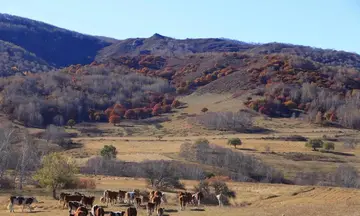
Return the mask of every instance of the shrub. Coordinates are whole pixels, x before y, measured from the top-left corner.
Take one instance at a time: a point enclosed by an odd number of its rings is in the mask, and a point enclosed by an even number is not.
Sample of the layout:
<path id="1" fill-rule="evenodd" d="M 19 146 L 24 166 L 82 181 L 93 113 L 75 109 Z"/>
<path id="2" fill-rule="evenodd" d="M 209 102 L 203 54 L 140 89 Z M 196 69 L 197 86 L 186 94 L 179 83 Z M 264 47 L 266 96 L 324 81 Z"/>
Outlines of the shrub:
<path id="1" fill-rule="evenodd" d="M 69 121 L 68 119 L 67 125 L 71 127 L 72 129 L 73 125 L 74 127 L 76 123 L 75 120 L 71 119 Z"/>
<path id="2" fill-rule="evenodd" d="M 234 131 L 241 132 L 245 131 L 250 130 L 253 128 L 253 120 L 250 114 L 246 112 L 240 111 L 235 113 L 231 112 L 207 112 L 203 115 L 196 116 L 195 119 L 196 122 L 202 125 L 208 129 L 213 130 Z"/>
<path id="3" fill-rule="evenodd" d="M 117 115 L 111 115 L 109 119 L 109 123 L 111 123 L 115 126 L 120 123 L 121 117 Z"/>
<path id="4" fill-rule="evenodd" d="M 169 113 L 171 110 L 171 106 L 170 105 L 166 105 L 162 107 L 162 111 L 165 113 Z"/>
<path id="5" fill-rule="evenodd" d="M 14 189 L 15 187 L 13 183 L 10 179 L 6 178 L 2 178 L 1 180 L 0 178 L 0 189 Z"/>
<path id="6" fill-rule="evenodd" d="M 323 148 L 326 150 L 334 150 L 335 148 L 335 144 L 332 142 L 326 142 L 323 144 Z"/>
<path id="7" fill-rule="evenodd" d="M 208 108 L 205 107 L 201 109 L 202 110 L 200 111 L 204 113 L 208 111 Z"/>
<path id="8" fill-rule="evenodd" d="M 180 106 L 180 102 L 178 100 L 174 100 L 171 105 L 172 108 L 178 108 Z"/>
<path id="9" fill-rule="evenodd" d="M 136 118 L 136 114 L 134 109 L 130 109 L 126 111 L 124 115 L 125 118 L 128 119 L 135 119 Z"/>
<path id="10" fill-rule="evenodd" d="M 205 138 L 198 138 L 197 141 L 196 139 L 194 143 L 197 144 L 209 144 L 209 141 Z"/>
<path id="11" fill-rule="evenodd" d="M 242 144 L 242 140 L 241 142 L 240 138 L 229 138 L 227 144 L 230 145 L 234 146 L 235 149 L 237 146 L 237 145 L 241 145 Z"/>
<path id="12" fill-rule="evenodd" d="M 106 145 L 101 149 L 100 154 L 101 156 L 107 159 L 111 159 L 116 158 L 117 152 L 116 147 L 115 147 L 112 145 Z"/>
<path id="13" fill-rule="evenodd" d="M 94 179 L 84 178 L 80 178 L 76 179 L 71 183 L 65 186 L 64 188 L 69 189 L 96 189 L 96 181 Z"/>
<path id="14" fill-rule="evenodd" d="M 305 146 L 311 148 L 315 151 L 319 148 L 322 148 L 323 146 L 323 141 L 320 139 L 313 139 L 309 140 L 308 142 L 306 142 Z"/>
<path id="15" fill-rule="evenodd" d="M 42 162 L 42 167 L 38 170 L 34 176 L 34 180 L 38 181 L 42 187 L 46 187 L 51 189 L 53 194 L 53 198 L 56 199 L 56 190 L 63 187 L 70 182 L 73 182 L 75 178 L 75 174 L 77 173 L 77 168 L 74 162 L 63 156 L 59 153 L 52 153 L 45 156 Z"/>

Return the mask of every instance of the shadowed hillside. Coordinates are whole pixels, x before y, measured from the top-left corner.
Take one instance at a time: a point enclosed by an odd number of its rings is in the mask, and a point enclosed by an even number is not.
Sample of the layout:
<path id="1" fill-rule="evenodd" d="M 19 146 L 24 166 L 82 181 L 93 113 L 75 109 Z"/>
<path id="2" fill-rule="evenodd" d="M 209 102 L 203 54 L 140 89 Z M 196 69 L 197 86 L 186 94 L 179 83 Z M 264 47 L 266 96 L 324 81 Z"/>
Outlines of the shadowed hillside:
<path id="1" fill-rule="evenodd" d="M 13 75 L 19 72 L 44 72 L 48 71 L 53 68 L 47 64 L 47 62 L 39 58 L 35 55 L 20 47 L 8 42 L 0 40 L 0 76 L 6 76 Z"/>
<path id="2" fill-rule="evenodd" d="M 44 59 L 49 64 L 59 67 L 74 64 L 87 64 L 93 61 L 98 51 L 104 47 L 111 44 L 110 43 L 95 37 L 86 35 L 60 28 L 48 24 L 33 20 L 5 14 L 0 14 L 0 40 L 7 41 L 17 45 L 33 53 L 40 58 Z"/>

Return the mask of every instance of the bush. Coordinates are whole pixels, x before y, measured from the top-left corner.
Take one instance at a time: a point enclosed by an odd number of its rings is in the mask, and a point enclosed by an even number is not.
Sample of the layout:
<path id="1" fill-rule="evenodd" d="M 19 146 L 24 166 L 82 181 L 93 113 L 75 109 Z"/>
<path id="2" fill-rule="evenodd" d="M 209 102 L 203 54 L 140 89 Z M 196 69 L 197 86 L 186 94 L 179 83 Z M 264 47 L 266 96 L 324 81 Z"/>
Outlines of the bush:
<path id="1" fill-rule="evenodd" d="M 242 144 L 242 140 L 241 142 L 240 138 L 229 138 L 227 144 L 230 145 L 234 146 L 235 149 L 237 146 L 237 145 L 241 145 Z"/>
<path id="2" fill-rule="evenodd" d="M 15 188 L 14 184 L 10 179 L 6 178 L 2 178 L 1 180 L 0 178 L 0 189 L 13 189 Z"/>
<path id="3" fill-rule="evenodd" d="M 112 145 L 105 145 L 102 149 L 100 153 L 101 156 L 107 159 L 111 159 L 116 158 L 117 152 L 116 147 L 115 147 Z"/>
<path id="4" fill-rule="evenodd" d="M 57 199 L 56 190 L 63 187 L 74 180 L 77 172 L 77 168 L 75 162 L 63 156 L 59 153 L 51 153 L 45 156 L 42 161 L 42 166 L 36 173 L 33 178 L 43 187 L 46 187 L 52 190 L 54 200 Z"/>
<path id="5" fill-rule="evenodd" d="M 305 145 L 307 147 L 312 148 L 315 152 L 318 148 L 322 148 L 323 146 L 323 141 L 320 139 L 312 139 L 308 141 Z"/>
<path id="6" fill-rule="evenodd" d="M 231 112 L 207 112 L 203 115 L 198 115 L 200 116 L 195 117 L 195 121 L 208 129 L 212 130 L 233 131 L 241 132 L 245 131 L 250 130 L 253 128 L 253 121 L 250 114 L 246 112 L 240 111 L 235 113 Z"/>
<path id="7" fill-rule="evenodd" d="M 198 138 L 197 141 L 196 139 L 194 143 L 197 144 L 209 144 L 209 141 L 205 138 Z"/>
<path id="8" fill-rule="evenodd" d="M 73 125 L 74 127 L 76 123 L 75 120 L 71 119 L 67 122 L 67 125 L 71 127 L 72 129 Z"/>
<path id="9" fill-rule="evenodd" d="M 96 189 L 96 181 L 94 179 L 84 178 L 79 178 L 77 179 L 76 179 L 72 182 L 63 187 L 66 189 Z"/>
<path id="10" fill-rule="evenodd" d="M 323 148 L 326 150 L 334 150 L 335 148 L 335 144 L 332 142 L 326 142 L 323 144 Z"/>
<path id="11" fill-rule="evenodd" d="M 282 173 L 265 164 L 258 159 L 252 156 L 244 154 L 240 152 L 235 152 L 228 148 L 225 148 L 214 145 L 210 145 L 206 143 L 199 144 L 183 143 L 180 148 L 179 156 L 187 160 L 221 169 L 221 175 L 229 176 L 232 180 L 241 181 L 252 181 L 261 182 L 280 183 L 284 181 Z"/>
<path id="12" fill-rule="evenodd" d="M 205 107 L 201 109 L 202 110 L 200 111 L 204 113 L 208 111 L 208 108 Z"/>

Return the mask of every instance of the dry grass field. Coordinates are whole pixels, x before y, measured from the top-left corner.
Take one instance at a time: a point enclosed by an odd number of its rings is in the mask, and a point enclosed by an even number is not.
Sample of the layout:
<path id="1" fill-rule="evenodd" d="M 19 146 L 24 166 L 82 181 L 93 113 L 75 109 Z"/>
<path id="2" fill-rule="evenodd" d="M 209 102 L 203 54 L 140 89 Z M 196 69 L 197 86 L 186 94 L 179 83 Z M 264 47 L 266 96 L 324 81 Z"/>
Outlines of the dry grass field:
<path id="1" fill-rule="evenodd" d="M 305 146 L 305 141 L 285 141 L 277 138 L 298 135 L 308 138 L 337 137 L 346 137 L 358 138 L 358 131 L 335 128 L 325 128 L 309 124 L 305 121 L 290 119 L 274 119 L 266 120 L 262 117 L 256 117 L 256 125 L 269 129 L 270 133 L 249 134 L 239 133 L 229 133 L 218 131 L 210 131 L 196 125 L 189 123 L 188 119 L 194 114 L 201 115 L 201 108 L 206 107 L 213 111 L 237 111 L 242 105 L 241 101 L 228 95 L 202 96 L 206 98 L 199 103 L 199 96 L 190 95 L 180 100 L 188 102 L 188 107 L 166 116 L 172 120 L 154 124 L 137 124 L 133 122 L 122 122 L 119 127 L 108 124 L 90 124 L 86 126 L 77 125 L 74 129 L 67 129 L 80 135 L 72 140 L 82 147 L 64 151 L 64 154 L 72 156 L 81 163 L 98 154 L 104 145 L 114 145 L 118 150 L 117 158 L 121 160 L 138 162 L 146 160 L 179 160 L 178 153 L 183 142 L 192 142 L 199 138 L 205 138 L 214 144 L 257 157 L 266 163 L 282 171 L 286 177 L 294 177 L 299 171 L 332 171 L 339 165 L 345 163 L 351 164 L 360 170 L 359 161 L 360 152 L 359 148 L 351 149 L 344 148 L 341 141 L 335 141 L 335 151 L 331 153 L 315 152 Z M 231 216 L 250 215 L 262 216 L 271 215 L 287 215 L 291 216 L 316 215 L 347 215 L 351 216 L 360 215 L 360 191 L 353 189 L 273 184 L 226 182 L 237 194 L 237 198 L 231 201 L 231 207 L 201 206 L 202 211 L 190 206 L 184 211 L 179 211 L 175 193 L 168 192 L 169 203 L 164 205 L 168 215 L 185 215 L 194 216 L 227 215 Z M 134 189 L 149 190 L 144 179 L 97 176 L 93 177 L 96 181 L 96 190 L 83 192 L 95 195 L 97 201 L 105 189 L 117 190 L 122 189 L 130 190 Z M 67 210 L 62 210 L 56 201 L 50 197 L 50 193 L 30 189 L 22 194 L 36 195 L 43 202 L 35 205 L 33 216 L 52 215 L 68 215 Z M 0 216 L 10 214 L 6 208 L 9 192 L 1 191 L 0 196 Z M 227 144 L 227 139 L 237 137 L 241 139 L 243 144 L 236 149 Z M 182 181 L 188 190 L 192 190 L 197 181 Z M 122 210 L 126 207 L 118 205 L 109 207 L 105 210 Z M 143 209 L 139 209 L 139 216 L 145 216 L 147 212 Z M 28 213 L 22 213 L 18 210 L 16 215 L 25 215 Z M 33 134 L 40 129 L 32 129 Z M 89 129 L 96 132 L 83 132 Z"/>
<path id="2" fill-rule="evenodd" d="M 359 215 L 360 207 L 360 200 L 358 199 L 360 191 L 356 190 L 325 187 L 297 186 L 270 184 L 234 183 L 227 183 L 237 194 L 237 198 L 231 201 L 232 207 L 202 206 L 198 208 L 192 206 L 188 206 L 185 211 L 180 211 L 176 201 L 176 195 L 173 193 L 167 193 L 168 203 L 163 206 L 167 211 L 167 215 L 190 216 L 227 215 L 225 216 L 260 215 L 287 215 L 291 216 L 316 215 L 345 215 L 352 216 Z M 97 204 L 102 191 L 106 189 L 124 189 L 131 190 L 135 188 L 148 190 L 143 179 L 122 178 L 114 177 L 97 177 L 97 189 L 94 191 L 83 191 L 87 194 L 96 196 Z M 57 215 L 68 215 L 67 210 L 60 207 L 57 201 L 52 199 L 48 193 L 31 191 L 24 194 L 37 194 L 39 201 L 43 202 L 34 205 L 33 213 L 29 214 L 34 216 Z M 8 193 L 2 191 L 0 199 L 0 216 L 11 214 L 6 210 Z M 127 208 L 122 204 L 107 207 L 105 211 L 112 210 L 123 210 Z M 192 181 L 183 181 L 189 190 L 197 183 Z M 138 210 L 140 216 L 146 216 L 146 210 L 140 207 Z M 27 215 L 28 213 L 21 213 L 21 209 L 15 208 L 15 215 Z"/>

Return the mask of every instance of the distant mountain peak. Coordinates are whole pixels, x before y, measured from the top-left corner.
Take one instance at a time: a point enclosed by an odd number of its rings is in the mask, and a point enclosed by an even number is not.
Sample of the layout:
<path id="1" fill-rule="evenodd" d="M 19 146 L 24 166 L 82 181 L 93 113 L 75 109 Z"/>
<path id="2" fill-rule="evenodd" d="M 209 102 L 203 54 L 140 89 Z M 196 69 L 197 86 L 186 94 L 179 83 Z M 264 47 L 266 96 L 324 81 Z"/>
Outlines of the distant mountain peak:
<path id="1" fill-rule="evenodd" d="M 167 37 L 157 33 L 155 33 L 155 34 L 150 37 L 150 38 L 157 39 L 163 39 L 167 38 Z"/>

